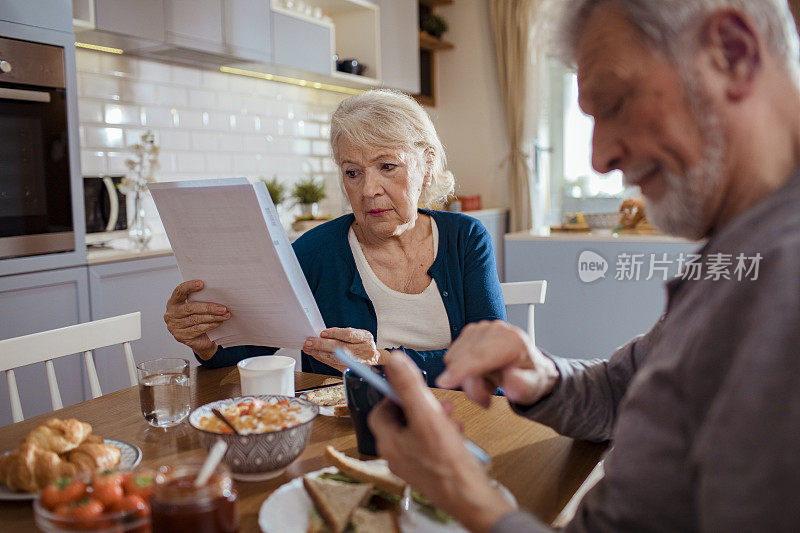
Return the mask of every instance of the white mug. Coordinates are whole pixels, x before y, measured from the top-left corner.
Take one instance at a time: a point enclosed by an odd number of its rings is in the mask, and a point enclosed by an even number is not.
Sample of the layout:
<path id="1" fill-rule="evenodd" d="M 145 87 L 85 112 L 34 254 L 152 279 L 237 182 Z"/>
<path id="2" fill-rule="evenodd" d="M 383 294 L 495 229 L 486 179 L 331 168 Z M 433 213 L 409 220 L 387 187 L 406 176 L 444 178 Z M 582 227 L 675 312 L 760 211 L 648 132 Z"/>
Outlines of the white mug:
<path id="1" fill-rule="evenodd" d="M 276 394 L 288 396 L 294 396 L 294 374 L 296 362 L 292 357 L 273 355 L 254 357 L 242 360 L 237 365 L 240 377 L 242 395 Z"/>

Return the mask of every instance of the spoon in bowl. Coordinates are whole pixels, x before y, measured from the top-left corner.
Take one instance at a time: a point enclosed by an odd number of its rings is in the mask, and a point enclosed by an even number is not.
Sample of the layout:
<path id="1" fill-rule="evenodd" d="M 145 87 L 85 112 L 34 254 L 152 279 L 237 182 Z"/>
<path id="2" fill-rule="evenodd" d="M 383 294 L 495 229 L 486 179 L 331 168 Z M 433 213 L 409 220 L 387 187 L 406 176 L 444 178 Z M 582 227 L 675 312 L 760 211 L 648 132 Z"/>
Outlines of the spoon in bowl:
<path id="1" fill-rule="evenodd" d="M 235 427 L 217 408 L 212 408 L 212 413 L 218 418 L 224 422 L 236 435 L 240 435 L 239 431 Z"/>

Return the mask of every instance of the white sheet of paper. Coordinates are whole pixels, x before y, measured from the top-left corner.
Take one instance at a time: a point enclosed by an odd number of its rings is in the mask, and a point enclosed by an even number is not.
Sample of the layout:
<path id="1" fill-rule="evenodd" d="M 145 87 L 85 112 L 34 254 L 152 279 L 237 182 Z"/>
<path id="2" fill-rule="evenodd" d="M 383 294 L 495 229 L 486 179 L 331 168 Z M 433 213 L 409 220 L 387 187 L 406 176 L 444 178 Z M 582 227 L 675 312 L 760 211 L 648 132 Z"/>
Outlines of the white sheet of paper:
<path id="1" fill-rule="evenodd" d="M 191 300 L 219 303 L 228 307 L 232 318 L 207 334 L 221 346 L 254 345 L 288 348 L 301 348 L 305 338 L 317 336 L 326 327 L 264 183 L 250 184 L 245 178 L 154 183 L 149 185 L 152 195 L 176 258 L 183 281 L 199 279 L 204 281 L 204 289 L 191 295 Z"/>

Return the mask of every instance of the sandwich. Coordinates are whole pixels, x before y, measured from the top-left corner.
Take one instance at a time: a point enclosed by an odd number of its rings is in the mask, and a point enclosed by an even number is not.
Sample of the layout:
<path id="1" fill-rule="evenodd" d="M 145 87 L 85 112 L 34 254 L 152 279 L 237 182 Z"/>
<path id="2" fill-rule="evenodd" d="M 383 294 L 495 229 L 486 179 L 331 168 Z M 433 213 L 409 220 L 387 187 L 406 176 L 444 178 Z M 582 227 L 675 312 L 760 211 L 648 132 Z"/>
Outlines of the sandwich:
<path id="1" fill-rule="evenodd" d="M 316 511 L 333 533 L 343 533 L 349 524 L 354 510 L 367 502 L 371 496 L 373 486 L 369 484 L 360 484 L 345 483 L 328 479 L 304 476 L 303 481 L 306 490 L 313 502 Z M 310 520 L 309 531 L 325 531 L 313 516 Z"/>

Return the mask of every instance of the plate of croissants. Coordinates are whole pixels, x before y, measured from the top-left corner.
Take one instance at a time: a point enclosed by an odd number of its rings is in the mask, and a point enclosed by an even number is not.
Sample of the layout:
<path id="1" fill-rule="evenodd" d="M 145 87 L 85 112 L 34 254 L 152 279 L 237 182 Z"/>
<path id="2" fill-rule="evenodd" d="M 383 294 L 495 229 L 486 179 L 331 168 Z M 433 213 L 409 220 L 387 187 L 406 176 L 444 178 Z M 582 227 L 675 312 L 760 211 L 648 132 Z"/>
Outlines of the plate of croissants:
<path id="1" fill-rule="evenodd" d="M 31 431 L 16 449 L 0 454 L 0 500 L 33 500 L 39 491 L 49 484 L 62 477 L 85 474 L 111 469 L 126 470 L 134 468 L 141 460 L 141 450 L 136 446 L 122 441 L 107 439 L 92 433 L 92 425 L 75 419 L 61 419 L 53 418 Z"/>

